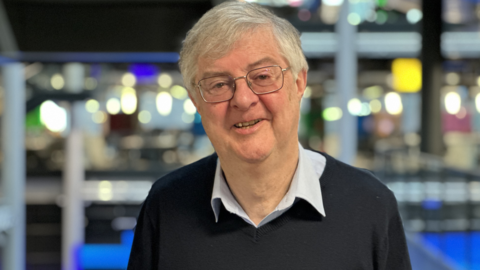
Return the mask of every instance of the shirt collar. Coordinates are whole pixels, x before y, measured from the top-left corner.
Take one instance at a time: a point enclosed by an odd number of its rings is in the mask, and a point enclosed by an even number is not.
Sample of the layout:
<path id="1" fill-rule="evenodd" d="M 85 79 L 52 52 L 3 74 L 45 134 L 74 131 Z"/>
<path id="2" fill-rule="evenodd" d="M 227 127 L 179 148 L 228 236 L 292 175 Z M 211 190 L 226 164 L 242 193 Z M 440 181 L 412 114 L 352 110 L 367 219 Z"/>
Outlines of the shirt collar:
<path id="1" fill-rule="evenodd" d="M 292 206 L 297 198 L 305 200 L 315 208 L 319 214 L 326 216 L 324 208 L 319 179 L 323 172 L 326 164 L 326 160 L 324 156 L 318 153 L 304 149 L 299 142 L 299 157 L 298 164 L 289 189 L 279 204 L 274 211 L 285 211 Z M 220 161 L 218 158 L 217 163 L 211 202 L 215 217 L 215 221 L 218 222 L 221 204 L 222 202 L 226 210 L 241 217 L 246 221 L 254 225 L 242 208 L 236 200 L 230 190 L 222 172 Z"/>

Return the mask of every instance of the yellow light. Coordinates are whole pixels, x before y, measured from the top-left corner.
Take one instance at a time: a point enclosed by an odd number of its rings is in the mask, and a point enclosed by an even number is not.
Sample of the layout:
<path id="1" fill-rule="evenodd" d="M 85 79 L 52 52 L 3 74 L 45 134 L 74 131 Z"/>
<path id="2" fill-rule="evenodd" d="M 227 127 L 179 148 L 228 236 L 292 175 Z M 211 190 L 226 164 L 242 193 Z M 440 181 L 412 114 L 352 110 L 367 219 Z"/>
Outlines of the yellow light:
<path id="1" fill-rule="evenodd" d="M 158 83 L 160 87 L 164 88 L 168 88 L 172 85 L 173 81 L 171 76 L 167 73 L 162 73 L 158 78 Z"/>
<path id="2" fill-rule="evenodd" d="M 85 104 L 85 107 L 88 112 L 93 113 L 94 113 L 99 110 L 99 102 L 93 99 L 89 99 Z"/>
<path id="3" fill-rule="evenodd" d="M 445 79 L 446 83 L 450 85 L 458 85 L 460 81 L 460 75 L 454 72 L 451 72 L 446 74 Z"/>
<path id="4" fill-rule="evenodd" d="M 476 96 L 475 101 L 476 108 L 478 113 L 480 113 L 480 94 L 479 92 Z"/>
<path id="5" fill-rule="evenodd" d="M 322 115 L 325 121 L 336 121 L 342 118 L 343 114 L 341 109 L 338 107 L 328 107 L 330 108 L 326 108 L 323 112 Z"/>
<path id="6" fill-rule="evenodd" d="M 136 111 L 137 105 L 137 100 L 136 93 L 135 89 L 134 89 L 130 87 L 125 87 L 122 89 L 121 100 L 121 107 L 122 111 L 126 114 L 132 114 Z"/>
<path id="7" fill-rule="evenodd" d="M 102 112 L 103 111 L 98 111 L 92 114 L 92 119 L 95 123 L 100 124 L 105 123 L 107 119 L 107 117 L 106 113 Z"/>
<path id="8" fill-rule="evenodd" d="M 347 107 L 350 114 L 357 116 L 361 113 L 362 108 L 362 104 L 360 100 L 356 98 L 353 98 L 348 102 Z"/>
<path id="9" fill-rule="evenodd" d="M 422 67 L 421 63 L 418 59 L 410 58 L 400 58 L 394 60 L 392 64 L 393 82 L 393 88 L 400 92 L 417 92 L 421 90 L 422 84 Z"/>
<path id="10" fill-rule="evenodd" d="M 382 104 L 381 103 L 378 99 L 373 99 L 375 100 L 370 101 L 369 106 L 370 104 L 370 109 L 372 113 L 376 113 L 380 112 L 382 108 Z"/>
<path id="11" fill-rule="evenodd" d="M 402 113 L 403 109 L 403 107 L 400 95 L 399 94 L 394 92 L 389 92 L 385 97 L 385 106 L 386 110 L 389 114 L 396 115 Z"/>
<path id="12" fill-rule="evenodd" d="M 85 84 L 85 88 L 88 90 L 94 90 L 97 86 L 98 84 L 96 79 L 92 77 L 88 77 L 87 79 L 86 77 L 84 84 Z"/>
<path id="13" fill-rule="evenodd" d="M 185 112 L 186 113 L 192 115 L 196 113 L 196 108 L 191 100 L 192 99 L 189 99 L 185 100 L 183 107 Z"/>
<path id="14" fill-rule="evenodd" d="M 141 123 L 145 124 L 150 122 L 152 117 L 151 116 L 150 112 L 145 110 L 141 111 L 138 115 L 138 119 Z"/>
<path id="15" fill-rule="evenodd" d="M 167 116 L 171 113 L 173 100 L 171 95 L 167 92 L 159 92 L 156 98 L 156 103 L 157 111 L 158 111 L 160 115 Z"/>
<path id="16" fill-rule="evenodd" d="M 382 95 L 384 90 L 383 89 L 381 86 L 370 86 L 372 87 L 368 87 L 363 90 L 363 95 L 368 99 L 374 99 L 378 98 Z"/>
<path id="17" fill-rule="evenodd" d="M 310 98 L 311 96 L 312 91 L 310 86 L 307 86 L 304 92 L 303 98 Z"/>
<path id="18" fill-rule="evenodd" d="M 357 13 L 351 13 L 349 14 L 347 19 L 350 24 L 355 26 L 361 23 L 361 18 L 359 14 Z"/>
<path id="19" fill-rule="evenodd" d="M 448 113 L 453 115 L 457 114 L 460 111 L 461 107 L 461 98 L 459 94 L 455 92 L 450 92 L 446 94 L 445 99 L 445 108 L 447 112 Z"/>
<path id="20" fill-rule="evenodd" d="M 107 101 L 106 106 L 107 112 L 112 115 L 115 115 L 119 113 L 121 109 L 120 101 L 116 98 L 111 98 Z"/>
<path id="21" fill-rule="evenodd" d="M 127 87 L 133 87 L 136 83 L 136 77 L 131 73 L 128 72 L 123 75 L 121 80 L 123 85 Z"/>
<path id="22" fill-rule="evenodd" d="M 98 192 L 98 198 L 103 201 L 110 201 L 113 197 L 112 187 L 112 183 L 109 181 L 101 181 L 100 183 L 99 181 Z"/>
<path id="23" fill-rule="evenodd" d="M 63 76 L 61 74 L 57 73 L 52 76 L 50 81 L 51 85 L 54 89 L 59 90 L 63 88 L 65 84 L 65 82 Z"/>
<path id="24" fill-rule="evenodd" d="M 175 98 L 181 100 L 187 98 L 188 94 L 187 90 L 183 87 L 178 85 L 174 85 L 170 90 L 171 95 Z"/>
<path id="25" fill-rule="evenodd" d="M 62 132 L 66 129 L 67 125 L 67 114 L 65 109 L 59 106 L 52 101 L 48 100 L 41 104 L 40 109 L 40 118 L 41 122 L 45 125 L 47 129 L 53 132 Z"/>

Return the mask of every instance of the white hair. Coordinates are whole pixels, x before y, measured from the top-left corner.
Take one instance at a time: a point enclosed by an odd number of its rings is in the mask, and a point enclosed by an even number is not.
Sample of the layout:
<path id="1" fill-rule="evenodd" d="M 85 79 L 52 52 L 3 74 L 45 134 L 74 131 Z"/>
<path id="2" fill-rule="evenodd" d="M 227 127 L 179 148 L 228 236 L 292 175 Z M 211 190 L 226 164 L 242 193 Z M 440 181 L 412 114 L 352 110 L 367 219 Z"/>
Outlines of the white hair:
<path id="1" fill-rule="evenodd" d="M 234 45 L 241 37 L 245 33 L 261 28 L 270 28 L 277 42 L 281 54 L 288 62 L 295 77 L 302 70 L 308 71 L 308 65 L 301 48 L 301 43 L 298 31 L 286 20 L 278 17 L 267 9 L 256 4 L 233 1 L 227 1 L 213 8 L 203 15 L 200 19 L 188 33 L 184 41 L 180 56 L 179 66 L 184 79 L 185 86 L 188 90 L 193 92 L 196 83 L 195 78 L 197 70 L 197 62 L 200 57 L 210 58 L 214 60 L 219 59 L 229 53 Z"/>

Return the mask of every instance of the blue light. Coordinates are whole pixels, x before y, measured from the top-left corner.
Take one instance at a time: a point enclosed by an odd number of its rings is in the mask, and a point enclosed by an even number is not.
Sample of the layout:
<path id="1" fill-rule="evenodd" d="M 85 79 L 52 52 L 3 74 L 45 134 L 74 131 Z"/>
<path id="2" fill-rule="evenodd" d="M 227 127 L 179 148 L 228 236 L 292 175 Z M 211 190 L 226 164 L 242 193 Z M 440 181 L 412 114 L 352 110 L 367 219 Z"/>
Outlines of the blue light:
<path id="1" fill-rule="evenodd" d="M 427 199 L 422 202 L 422 207 L 427 210 L 437 210 L 441 208 L 442 206 L 442 202 L 441 200 Z"/>
<path id="2" fill-rule="evenodd" d="M 192 128 L 192 133 L 196 135 L 205 135 L 206 133 L 205 131 L 202 123 L 200 114 L 197 112 L 195 115 L 195 117 L 194 122 Z"/>
<path id="3" fill-rule="evenodd" d="M 127 267 L 134 235 L 133 231 L 123 231 L 121 235 L 121 244 L 86 244 L 80 247 L 78 255 L 80 268 L 85 270 L 90 269 L 126 269 Z"/>
<path id="4" fill-rule="evenodd" d="M 133 64 L 129 66 L 129 71 L 135 75 L 137 82 L 137 84 L 151 84 L 155 83 L 157 74 L 159 73 L 158 69 L 155 65 L 146 63 L 141 63 L 143 64 Z"/>
<path id="5" fill-rule="evenodd" d="M 16 58 L 16 61 L 33 62 L 61 62 L 108 63 L 177 63 L 179 59 L 179 54 L 175 52 L 122 52 L 118 53 L 102 52 L 20 52 Z"/>

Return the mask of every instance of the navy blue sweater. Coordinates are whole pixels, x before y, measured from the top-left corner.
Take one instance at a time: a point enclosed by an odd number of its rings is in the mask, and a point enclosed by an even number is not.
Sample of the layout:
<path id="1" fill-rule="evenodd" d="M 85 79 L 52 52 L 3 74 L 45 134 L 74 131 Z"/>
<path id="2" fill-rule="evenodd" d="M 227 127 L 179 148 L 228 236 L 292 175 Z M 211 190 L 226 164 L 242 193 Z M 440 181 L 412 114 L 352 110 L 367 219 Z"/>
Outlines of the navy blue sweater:
<path id="1" fill-rule="evenodd" d="M 217 156 L 215 154 L 173 172 L 159 179 L 153 186 L 140 212 L 129 262 L 128 270 L 166 269 L 319 269 L 381 269 L 390 270 L 411 269 L 404 232 L 393 193 L 368 171 L 355 168 L 340 162 L 329 156 L 322 153 L 326 158 L 326 167 L 320 181 L 326 217 L 322 217 L 311 205 L 301 200 L 281 216 L 258 229 L 248 224 L 244 220 L 222 208 L 218 223 L 216 223 L 210 201 L 212 192 Z"/>

